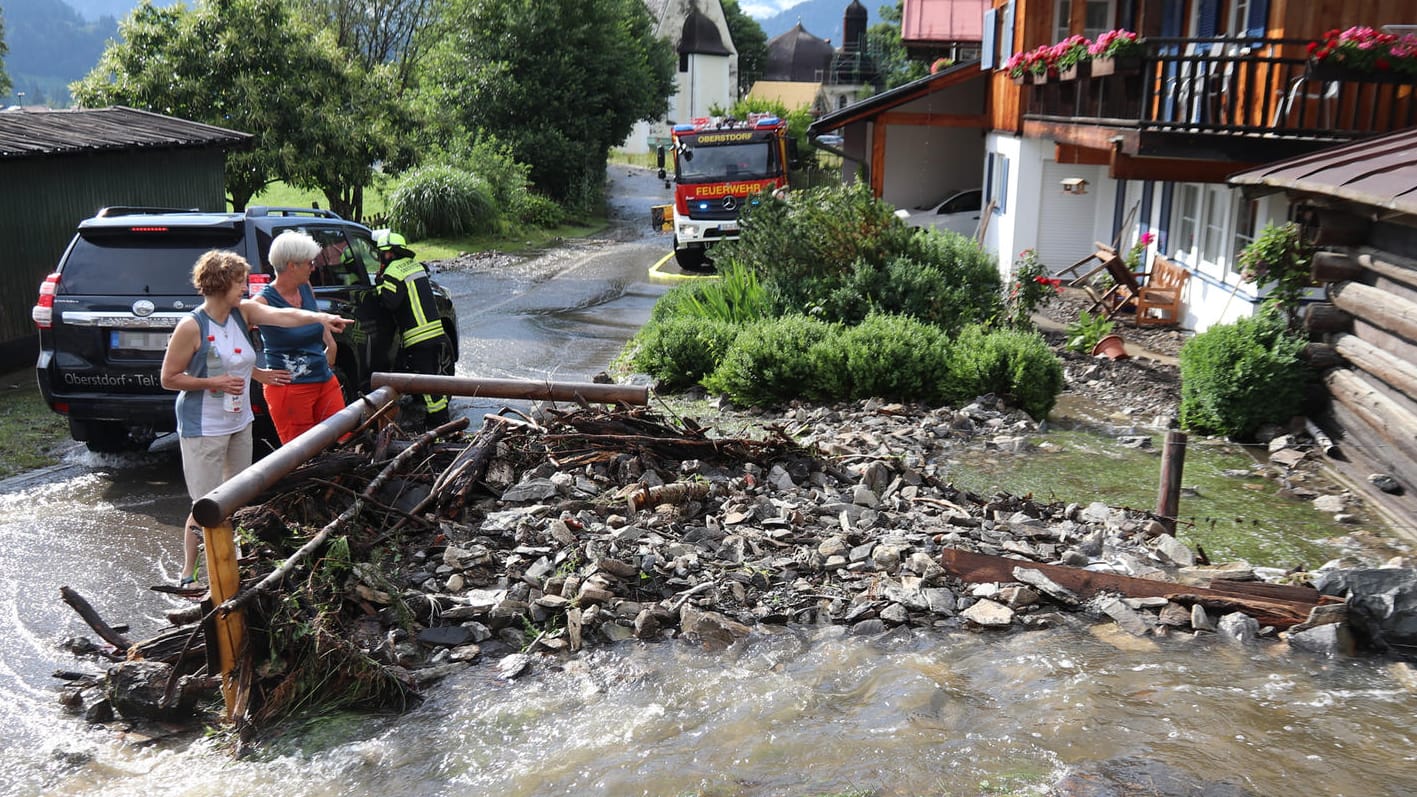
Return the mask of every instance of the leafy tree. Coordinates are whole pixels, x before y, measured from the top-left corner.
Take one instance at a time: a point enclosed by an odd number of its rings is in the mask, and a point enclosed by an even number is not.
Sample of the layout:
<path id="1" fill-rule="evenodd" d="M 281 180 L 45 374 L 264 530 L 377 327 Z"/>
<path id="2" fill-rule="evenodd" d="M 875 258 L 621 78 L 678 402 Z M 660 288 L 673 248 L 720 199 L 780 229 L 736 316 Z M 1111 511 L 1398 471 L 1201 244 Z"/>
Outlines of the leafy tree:
<path id="1" fill-rule="evenodd" d="M 626 139 L 636 120 L 657 118 L 665 112 L 673 86 L 675 60 L 669 44 L 654 35 L 651 18 L 642 0 L 450 0 L 442 35 L 428 55 L 421 85 L 430 115 L 441 115 L 448 128 L 489 132 L 510 146 L 516 160 L 529 165 L 532 183 L 554 199 L 584 206 L 599 199 L 609 151 Z"/>
<path id="2" fill-rule="evenodd" d="M 332 208 L 343 215 L 358 216 L 359 191 L 371 178 L 372 164 L 387 147 L 387 136 L 377 125 L 386 106 L 373 92 L 379 76 L 365 73 L 341 53 L 330 31 L 318 31 L 298 18 L 279 0 L 215 0 L 198 4 L 192 11 L 180 6 L 161 10 L 145 1 L 120 24 L 121 42 L 111 43 L 90 75 L 70 87 L 77 102 L 86 107 L 121 104 L 251 133 L 256 137 L 252 148 L 227 154 L 226 182 L 233 208 L 240 209 L 274 178 L 323 190 Z"/>
<path id="3" fill-rule="evenodd" d="M 7 53 L 8 49 L 5 43 L 4 34 L 5 30 L 4 25 L 4 17 L 0 14 L 0 95 L 6 95 L 10 92 L 11 86 L 11 82 L 6 72 L 3 67 L 3 60 Z"/>
<path id="4" fill-rule="evenodd" d="M 898 1 L 893 5 L 882 5 L 879 10 L 882 21 L 870 26 L 867 32 L 868 50 L 876 60 L 880 74 L 885 81 L 885 86 L 887 90 L 925 76 L 929 72 L 926 65 L 911 59 L 901 39 L 902 2 Z"/>
<path id="5" fill-rule="evenodd" d="M 382 65 L 391 65 L 393 74 L 392 87 L 396 97 L 402 98 L 412 86 L 413 73 L 424 49 L 425 35 L 436 18 L 435 0 L 305 0 L 306 7 L 317 26 L 331 28 L 341 49 L 356 57 L 364 71 L 373 72 Z"/>
<path id="6" fill-rule="evenodd" d="M 738 87 L 740 96 L 745 95 L 755 82 L 759 80 L 765 69 L 768 55 L 767 44 L 767 36 L 757 21 L 742 11 L 737 0 L 722 0 L 722 9 L 725 15 L 730 36 L 738 53 Z"/>

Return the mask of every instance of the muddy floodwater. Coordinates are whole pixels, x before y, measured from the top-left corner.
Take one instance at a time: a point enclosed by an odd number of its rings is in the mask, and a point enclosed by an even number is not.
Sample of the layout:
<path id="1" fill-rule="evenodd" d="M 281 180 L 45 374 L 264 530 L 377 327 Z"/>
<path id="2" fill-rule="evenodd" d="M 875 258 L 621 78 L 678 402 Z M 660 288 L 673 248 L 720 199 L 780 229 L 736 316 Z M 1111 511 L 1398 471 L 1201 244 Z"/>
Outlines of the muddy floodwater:
<path id="1" fill-rule="evenodd" d="M 252 757 L 234 762 L 220 734 L 150 738 L 88 725 L 56 704 L 56 670 L 92 671 L 96 665 L 59 648 L 67 637 L 94 635 L 58 597 L 62 584 L 78 590 L 112 623 L 129 623 L 128 636 L 139 639 L 164 626 L 163 611 L 188 605 L 147 588 L 175 577 L 179 526 L 187 508 L 174 446 L 160 444 L 148 454 L 111 459 L 74 451 L 64 466 L 0 485 L 0 607 L 7 632 L 0 636 L 0 795 L 444 795 L 502 797 L 552 795 L 702 795 L 712 797 L 787 795 L 1405 795 L 1417 793 L 1417 696 L 1407 667 L 1384 658 L 1330 659 L 1292 652 L 1278 642 L 1238 645 L 1211 634 L 1138 639 L 1077 614 L 1050 630 L 987 632 L 942 629 L 850 637 L 842 627 L 766 628 L 727 650 L 709 652 L 681 643 L 621 643 L 562 660 L 542 658 L 530 674 L 509 683 L 483 662 L 431 687 L 423 704 L 402 716 L 320 716 L 263 742 Z M 668 247 L 654 239 L 606 242 L 540 271 L 446 274 L 467 325 L 459 374 L 585 380 L 606 366 L 664 289 L 644 276 Z M 1197 444 L 1187 457 L 1183 539 L 1201 542 L 1214 559 L 1245 558 L 1259 565 L 1317 565 L 1355 550 L 1354 536 L 1368 528 L 1338 526 L 1259 479 L 1236 499 L 1229 470 L 1246 467 L 1247 452 Z M 1053 445 L 1018 460 L 992 454 L 961 456 L 950 477 L 979 491 L 996 488 L 1052 500 L 1151 506 L 1159 464 L 1156 451 L 1117 456 L 1097 429 L 1058 429 Z"/>

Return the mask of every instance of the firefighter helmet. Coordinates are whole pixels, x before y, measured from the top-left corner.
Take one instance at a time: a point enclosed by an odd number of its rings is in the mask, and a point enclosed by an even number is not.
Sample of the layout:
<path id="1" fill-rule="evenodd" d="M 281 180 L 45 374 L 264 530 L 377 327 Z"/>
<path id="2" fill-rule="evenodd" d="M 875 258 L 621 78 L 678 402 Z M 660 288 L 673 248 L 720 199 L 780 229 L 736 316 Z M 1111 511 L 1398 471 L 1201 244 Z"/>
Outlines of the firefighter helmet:
<path id="1" fill-rule="evenodd" d="M 375 244 L 376 248 L 382 251 L 387 251 L 396 248 L 407 249 L 407 242 L 404 236 L 388 229 L 375 230 Z"/>

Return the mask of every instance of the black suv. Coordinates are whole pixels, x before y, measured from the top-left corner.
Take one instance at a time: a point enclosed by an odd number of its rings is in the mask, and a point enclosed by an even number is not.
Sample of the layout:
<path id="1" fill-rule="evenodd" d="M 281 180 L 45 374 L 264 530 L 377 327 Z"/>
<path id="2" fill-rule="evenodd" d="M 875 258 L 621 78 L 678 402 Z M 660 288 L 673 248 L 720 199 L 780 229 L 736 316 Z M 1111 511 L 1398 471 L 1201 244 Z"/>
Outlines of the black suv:
<path id="1" fill-rule="evenodd" d="M 81 222 L 56 271 L 44 279 L 32 316 L 39 329 L 38 383 L 50 408 L 68 417 L 72 437 L 99 453 L 145 448 L 158 435 L 175 431 L 174 394 L 161 388 L 160 371 L 167 341 L 177 322 L 203 301 L 191 285 L 191 269 L 201 254 L 214 248 L 236 252 L 252 264 L 251 295 L 274 277 L 267 255 L 273 237 L 289 229 L 308 233 L 323 247 L 310 281 L 322 309 L 355 320 L 338 337 L 336 370 L 349 401 L 368 388 L 371 372 L 391 369 L 398 351 L 398 336 L 390 318 L 379 309 L 372 282 L 378 267 L 371 230 L 328 211 L 304 208 L 249 207 L 244 213 L 140 208 L 108 208 Z M 446 355 L 457 361 L 457 328 L 455 312 L 447 291 L 434 285 L 451 350 Z M 273 440 L 257 384 L 253 382 L 258 435 Z"/>

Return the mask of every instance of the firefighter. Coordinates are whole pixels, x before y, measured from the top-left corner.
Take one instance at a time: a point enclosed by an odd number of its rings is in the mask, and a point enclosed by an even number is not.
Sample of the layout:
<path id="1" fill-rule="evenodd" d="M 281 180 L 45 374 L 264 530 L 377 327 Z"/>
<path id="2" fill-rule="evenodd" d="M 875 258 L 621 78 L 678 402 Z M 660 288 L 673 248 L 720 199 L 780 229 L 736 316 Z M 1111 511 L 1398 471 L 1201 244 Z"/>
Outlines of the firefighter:
<path id="1" fill-rule="evenodd" d="M 378 230 L 375 241 L 380 265 L 376 287 L 381 305 L 392 314 L 401 337 L 401 368 L 414 373 L 451 375 L 451 358 L 443 356 L 448 343 L 430 285 L 429 274 L 407 246 L 407 242 L 401 234 L 387 230 Z M 426 409 L 426 426 L 430 428 L 449 422 L 449 396 L 424 394 L 422 399 Z"/>

